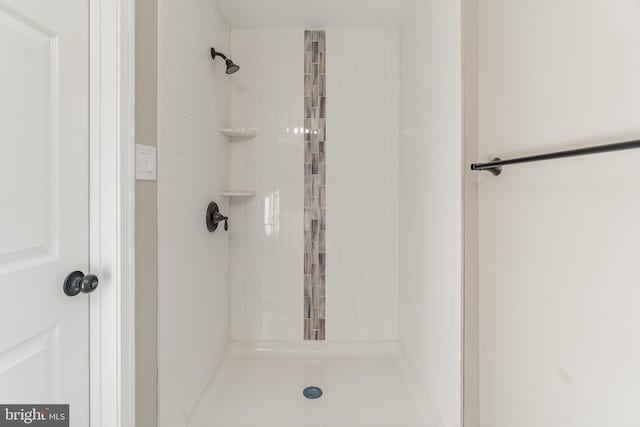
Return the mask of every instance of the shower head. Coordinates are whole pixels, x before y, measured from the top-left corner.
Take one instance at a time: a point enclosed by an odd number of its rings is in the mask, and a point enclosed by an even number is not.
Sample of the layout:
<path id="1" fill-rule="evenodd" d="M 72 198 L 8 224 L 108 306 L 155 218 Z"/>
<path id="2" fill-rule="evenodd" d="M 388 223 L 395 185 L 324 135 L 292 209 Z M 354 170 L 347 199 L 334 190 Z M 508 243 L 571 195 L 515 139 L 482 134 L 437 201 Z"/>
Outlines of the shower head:
<path id="1" fill-rule="evenodd" d="M 228 75 L 236 73 L 238 70 L 239 72 L 240 67 L 234 63 L 231 59 L 226 59 L 226 74 L 228 74 Z"/>
<path id="2" fill-rule="evenodd" d="M 226 66 L 226 74 L 230 75 L 235 73 L 241 68 L 237 65 L 230 59 L 224 54 L 220 52 L 217 52 L 212 46 L 211 51 L 211 56 L 214 61 L 217 56 L 219 56 L 225 60 Z"/>

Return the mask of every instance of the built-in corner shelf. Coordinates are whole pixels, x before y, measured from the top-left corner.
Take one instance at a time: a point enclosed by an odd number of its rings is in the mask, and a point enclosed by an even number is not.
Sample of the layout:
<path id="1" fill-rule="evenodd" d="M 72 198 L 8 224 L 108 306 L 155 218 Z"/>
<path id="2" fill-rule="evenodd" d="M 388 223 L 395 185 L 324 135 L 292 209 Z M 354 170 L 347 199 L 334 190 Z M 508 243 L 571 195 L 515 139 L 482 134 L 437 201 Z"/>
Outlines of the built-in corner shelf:
<path id="1" fill-rule="evenodd" d="M 220 132 L 230 137 L 234 137 L 253 138 L 257 137 L 257 129 L 245 128 L 229 128 L 227 129 L 220 129 Z"/>
<path id="2" fill-rule="evenodd" d="M 224 191 L 220 193 L 220 196 L 227 197 L 252 197 L 256 195 L 256 191 L 234 191 L 230 190 L 228 191 Z"/>

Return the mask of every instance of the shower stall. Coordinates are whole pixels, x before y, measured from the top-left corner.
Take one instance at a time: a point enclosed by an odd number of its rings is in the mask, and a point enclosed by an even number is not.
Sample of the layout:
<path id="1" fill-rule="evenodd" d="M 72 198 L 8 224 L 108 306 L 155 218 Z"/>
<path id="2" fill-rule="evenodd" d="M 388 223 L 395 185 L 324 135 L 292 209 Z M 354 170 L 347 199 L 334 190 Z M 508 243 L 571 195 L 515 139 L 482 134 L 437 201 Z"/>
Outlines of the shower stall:
<path id="1" fill-rule="evenodd" d="M 138 427 L 263 426 L 506 427 L 638 425 L 635 400 L 640 393 L 638 312 L 639 168 L 640 57 L 639 1 L 565 0 L 137 0 L 137 142 L 158 140 L 158 182 L 137 182 L 136 322 Z"/>
<path id="2" fill-rule="evenodd" d="M 460 426 L 462 407 L 462 126 L 461 5 L 459 1 L 402 1 L 158 0 L 158 225 L 157 402 L 158 426 Z"/>

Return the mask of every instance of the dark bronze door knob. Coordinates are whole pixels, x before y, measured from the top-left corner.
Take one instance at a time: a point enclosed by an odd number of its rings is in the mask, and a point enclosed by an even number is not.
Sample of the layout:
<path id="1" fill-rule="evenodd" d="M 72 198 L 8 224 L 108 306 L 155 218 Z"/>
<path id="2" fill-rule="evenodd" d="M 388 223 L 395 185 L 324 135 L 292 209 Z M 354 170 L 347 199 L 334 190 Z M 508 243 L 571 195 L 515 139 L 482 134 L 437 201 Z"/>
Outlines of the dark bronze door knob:
<path id="1" fill-rule="evenodd" d="M 99 280 L 96 275 L 90 274 L 86 275 L 80 271 L 74 271 L 68 275 L 63 284 L 63 291 L 68 296 L 75 296 L 82 292 L 86 294 L 93 292 L 99 286 Z"/>

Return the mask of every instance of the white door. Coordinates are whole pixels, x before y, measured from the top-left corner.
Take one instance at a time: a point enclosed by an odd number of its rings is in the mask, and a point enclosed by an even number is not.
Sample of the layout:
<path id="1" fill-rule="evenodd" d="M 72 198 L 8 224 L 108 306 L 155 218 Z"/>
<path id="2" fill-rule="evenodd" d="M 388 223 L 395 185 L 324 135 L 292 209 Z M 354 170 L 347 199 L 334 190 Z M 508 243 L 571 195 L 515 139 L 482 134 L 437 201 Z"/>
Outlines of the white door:
<path id="1" fill-rule="evenodd" d="M 0 403 L 42 404 L 55 403 L 70 403 L 71 427 L 89 426 L 89 297 L 85 292 L 71 298 L 63 293 L 63 281 L 72 270 L 88 271 L 88 248 L 89 80 L 89 0 L 0 0 Z"/>

